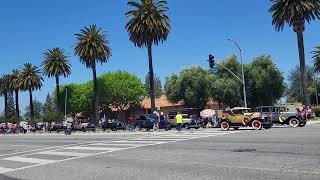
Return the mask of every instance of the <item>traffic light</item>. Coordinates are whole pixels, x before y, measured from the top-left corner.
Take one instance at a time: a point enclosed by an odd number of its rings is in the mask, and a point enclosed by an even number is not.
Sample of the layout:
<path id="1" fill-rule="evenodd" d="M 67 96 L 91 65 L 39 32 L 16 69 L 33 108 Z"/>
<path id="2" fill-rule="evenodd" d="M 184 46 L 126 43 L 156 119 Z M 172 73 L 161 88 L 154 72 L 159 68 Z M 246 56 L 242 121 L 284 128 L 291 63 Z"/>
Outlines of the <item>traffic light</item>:
<path id="1" fill-rule="evenodd" d="M 208 62 L 209 60 L 209 66 L 211 70 L 214 66 L 215 64 L 214 56 L 210 54 L 209 53 L 209 58 Z"/>

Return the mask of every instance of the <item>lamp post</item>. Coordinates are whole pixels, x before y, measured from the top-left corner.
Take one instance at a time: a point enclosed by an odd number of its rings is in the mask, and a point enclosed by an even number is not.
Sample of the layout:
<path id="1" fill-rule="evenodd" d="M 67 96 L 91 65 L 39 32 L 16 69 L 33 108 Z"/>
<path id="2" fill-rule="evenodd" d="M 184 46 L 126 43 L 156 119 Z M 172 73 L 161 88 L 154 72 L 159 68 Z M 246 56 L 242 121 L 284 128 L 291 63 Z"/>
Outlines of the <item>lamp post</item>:
<path id="1" fill-rule="evenodd" d="M 244 67 L 242 55 L 242 50 L 238 44 L 234 40 L 229 38 L 229 39 L 226 40 L 233 42 L 236 45 L 239 50 L 240 54 L 241 65 L 242 73 L 242 80 L 243 88 L 244 104 L 245 108 L 247 108 L 247 102 L 246 91 L 246 87 L 244 75 Z"/>

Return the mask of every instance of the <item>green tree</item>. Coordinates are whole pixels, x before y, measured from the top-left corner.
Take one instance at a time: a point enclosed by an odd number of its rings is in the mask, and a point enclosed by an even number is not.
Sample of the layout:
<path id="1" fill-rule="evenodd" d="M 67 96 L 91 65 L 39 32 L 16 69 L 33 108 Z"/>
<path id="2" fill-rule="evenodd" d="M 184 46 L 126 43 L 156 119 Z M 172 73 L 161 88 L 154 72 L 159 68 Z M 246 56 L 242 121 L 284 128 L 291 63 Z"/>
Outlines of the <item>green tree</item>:
<path id="1" fill-rule="evenodd" d="M 120 111 L 123 111 L 141 102 L 145 94 L 145 90 L 143 85 L 140 79 L 136 76 L 125 71 L 116 71 L 118 72 L 104 74 L 99 77 L 100 85 L 104 88 L 103 92 L 105 92 L 102 94 L 107 94 L 105 101 L 104 99 L 104 104 L 111 105 L 111 106 L 116 108 Z"/>
<path id="2" fill-rule="evenodd" d="M 20 117 L 19 100 L 19 92 L 21 89 L 20 75 L 20 71 L 18 69 L 14 69 L 12 72 L 11 77 L 11 81 L 10 85 L 12 90 L 14 91 L 15 95 L 15 102 L 16 118 L 19 119 Z"/>
<path id="3" fill-rule="evenodd" d="M 61 49 L 57 47 L 58 48 L 49 49 L 45 52 L 43 53 L 44 57 L 44 59 L 42 63 L 43 71 L 44 74 L 50 78 L 51 77 L 55 77 L 56 83 L 56 97 L 58 97 L 59 93 L 59 77 L 61 76 L 65 77 L 65 78 L 71 74 L 71 65 L 67 59 L 67 57 L 65 54 L 64 50 Z M 57 101 L 60 98 L 56 98 Z M 58 107 L 57 110 L 58 111 L 59 111 Z M 55 103 L 59 104 L 58 102 Z"/>
<path id="4" fill-rule="evenodd" d="M 42 118 L 43 122 L 49 122 L 47 123 L 58 122 L 62 122 L 63 120 L 63 116 L 62 114 L 55 111 L 46 111 L 48 112 L 44 112 Z"/>
<path id="5" fill-rule="evenodd" d="M 233 55 L 231 56 L 225 60 L 220 63 L 229 69 L 239 77 L 241 77 L 241 66 L 238 60 L 237 61 L 237 56 Z M 222 78 L 230 78 L 234 79 L 235 77 L 226 70 L 218 66 L 219 68 L 219 70 L 216 74 Z"/>
<path id="6" fill-rule="evenodd" d="M 151 109 L 152 113 L 155 109 L 155 99 L 154 76 L 152 54 L 152 44 L 158 45 L 166 40 L 170 31 L 170 22 L 169 17 L 165 14 L 168 9 L 166 0 L 142 0 L 139 2 L 131 1 L 126 4 L 134 9 L 127 12 L 126 14 L 129 18 L 129 19 L 126 25 L 126 29 L 129 34 L 129 38 L 134 44 L 136 46 L 140 48 L 147 47 L 148 51 L 148 56 L 150 79 L 150 89 Z"/>
<path id="7" fill-rule="evenodd" d="M 39 101 L 36 99 L 32 101 L 33 108 L 32 106 L 32 109 L 30 105 L 25 107 L 25 115 L 23 116 L 28 117 L 30 117 L 29 122 L 32 123 L 36 122 L 40 122 L 41 119 L 43 114 L 43 104 Z M 32 113 L 33 115 L 31 115 Z M 31 117 L 33 116 L 33 118 Z"/>
<path id="8" fill-rule="evenodd" d="M 313 53 L 314 65 L 314 67 L 315 71 L 319 73 L 320 71 L 320 46 L 316 47 L 312 53 Z"/>
<path id="9" fill-rule="evenodd" d="M 0 95 L 4 97 L 4 114 L 6 119 L 8 119 L 8 94 L 11 93 L 11 89 L 10 85 L 11 77 L 9 74 L 6 74 L 2 75 L 2 76 L 0 80 Z"/>
<path id="10" fill-rule="evenodd" d="M 15 119 L 16 117 L 15 106 L 14 102 L 13 95 L 12 93 L 8 93 L 7 98 L 7 119 Z"/>
<path id="11" fill-rule="evenodd" d="M 106 35 L 103 33 L 101 28 L 97 28 L 96 25 L 92 25 L 88 27 L 84 27 L 84 29 L 80 29 L 81 33 L 75 35 L 78 41 L 75 48 L 75 55 L 78 55 L 80 58 L 80 62 L 84 64 L 87 68 L 91 68 L 93 73 L 94 100 L 93 105 L 94 103 L 94 118 L 96 121 L 98 117 L 99 119 L 99 100 L 97 82 L 96 67 L 96 63 L 106 63 L 111 55 L 111 49 L 109 46 L 109 42 Z"/>
<path id="12" fill-rule="evenodd" d="M 51 94 L 48 94 L 45 101 L 44 106 L 44 110 L 43 108 L 44 113 L 51 112 L 53 112 L 55 109 L 54 101 L 53 100 L 50 95 Z"/>
<path id="13" fill-rule="evenodd" d="M 287 91 L 287 101 L 290 102 L 303 102 L 303 97 L 301 81 L 301 74 L 299 70 L 299 66 L 297 66 L 292 70 L 290 72 L 288 78 L 289 83 L 289 87 Z M 315 73 L 313 68 L 308 66 L 306 66 L 306 75 L 307 73 L 308 84 L 306 84 L 308 88 L 312 85 L 312 82 L 314 78 Z"/>
<path id="14" fill-rule="evenodd" d="M 248 87 L 249 91 L 248 95 L 248 99 L 251 107 L 254 107 L 264 105 L 272 105 L 284 95 L 286 87 L 284 83 L 284 79 L 283 75 L 272 61 L 271 56 L 262 55 L 253 59 L 253 60 L 250 64 L 246 66 L 246 78 L 247 82 L 246 83 Z"/>
<path id="15" fill-rule="evenodd" d="M 273 3 L 271 7 L 268 12 L 273 14 L 272 19 L 272 23 L 275 27 L 277 31 L 282 31 L 286 23 L 291 27 L 292 26 L 294 31 L 297 35 L 299 54 L 300 64 L 301 78 L 301 82 L 303 90 L 302 91 L 304 102 L 305 105 L 310 105 L 310 101 L 309 94 L 307 90 L 307 85 L 308 81 L 306 72 L 305 71 L 305 61 L 304 42 L 303 33 L 305 29 L 305 22 L 307 21 L 308 23 L 313 20 L 320 18 L 320 0 L 269 0 Z"/>
<path id="16" fill-rule="evenodd" d="M 208 72 L 200 67 L 196 66 L 194 67 L 188 68 L 181 71 L 179 75 L 173 75 L 167 79 L 165 87 L 166 94 L 170 102 L 176 103 L 183 102 L 187 107 L 203 109 L 207 104 L 209 98 L 210 92 L 210 79 L 208 76 Z"/>
<path id="17" fill-rule="evenodd" d="M 163 93 L 161 81 L 159 77 L 157 76 L 156 75 L 154 81 L 155 97 L 159 98 L 162 94 L 163 96 Z M 149 98 L 150 96 L 150 73 L 148 73 L 145 78 L 145 81 L 144 86 L 146 90 L 148 92 L 147 94 Z"/>
<path id="18" fill-rule="evenodd" d="M 21 69 L 20 83 L 22 88 L 29 91 L 30 110 L 30 119 L 33 120 L 34 120 L 34 110 L 32 92 L 35 90 L 37 90 L 41 88 L 43 83 L 43 79 L 41 76 L 41 72 L 38 67 L 33 65 L 29 63 L 26 63 Z"/>

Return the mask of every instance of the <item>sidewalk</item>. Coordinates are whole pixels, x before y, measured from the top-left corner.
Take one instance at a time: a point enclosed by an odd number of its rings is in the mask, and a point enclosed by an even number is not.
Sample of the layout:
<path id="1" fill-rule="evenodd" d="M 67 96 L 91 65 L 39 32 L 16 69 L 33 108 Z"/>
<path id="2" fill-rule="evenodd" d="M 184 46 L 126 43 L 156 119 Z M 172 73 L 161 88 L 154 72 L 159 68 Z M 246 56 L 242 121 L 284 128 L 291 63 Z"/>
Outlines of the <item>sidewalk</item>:
<path id="1" fill-rule="evenodd" d="M 316 119 L 309 120 L 307 123 L 307 125 L 320 124 L 320 118 L 314 118 Z"/>

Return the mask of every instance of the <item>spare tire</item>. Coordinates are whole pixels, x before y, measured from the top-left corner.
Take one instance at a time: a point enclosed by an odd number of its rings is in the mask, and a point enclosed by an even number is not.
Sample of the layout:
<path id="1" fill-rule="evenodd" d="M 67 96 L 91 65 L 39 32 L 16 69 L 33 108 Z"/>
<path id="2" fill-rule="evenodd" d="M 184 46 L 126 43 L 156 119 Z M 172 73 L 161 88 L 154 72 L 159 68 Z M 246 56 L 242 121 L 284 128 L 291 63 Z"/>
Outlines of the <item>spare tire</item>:
<path id="1" fill-rule="evenodd" d="M 285 114 L 281 114 L 279 117 L 279 121 L 282 123 L 284 123 L 288 118 L 289 117 Z"/>

